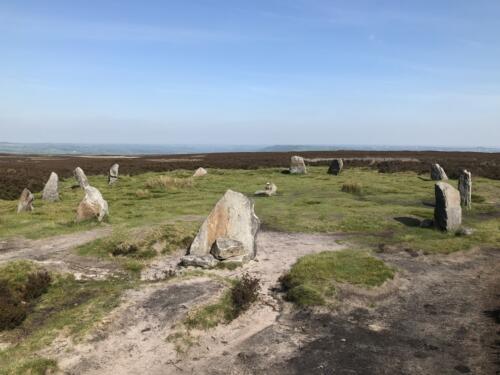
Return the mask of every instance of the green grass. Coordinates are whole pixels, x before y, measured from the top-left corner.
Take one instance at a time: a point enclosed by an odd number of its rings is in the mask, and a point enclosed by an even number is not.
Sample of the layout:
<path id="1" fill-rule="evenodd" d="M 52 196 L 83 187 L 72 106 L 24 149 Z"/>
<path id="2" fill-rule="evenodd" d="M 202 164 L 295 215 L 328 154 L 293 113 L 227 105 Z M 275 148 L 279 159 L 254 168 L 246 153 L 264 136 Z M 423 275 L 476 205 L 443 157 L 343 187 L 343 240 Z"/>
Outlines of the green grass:
<path id="1" fill-rule="evenodd" d="M 500 205 L 500 181 L 478 178 L 474 178 L 474 194 L 480 198 L 476 198 L 471 211 L 464 211 L 464 224 L 477 230 L 472 236 L 465 239 L 428 229 L 409 227 L 396 221 L 395 217 L 415 216 L 420 219 L 433 218 L 433 208 L 423 204 L 434 200 L 434 182 L 421 179 L 413 172 L 382 174 L 366 169 L 348 169 L 338 176 L 326 175 L 326 167 L 310 167 L 307 175 L 285 175 L 278 169 L 236 170 L 212 170 L 202 179 L 193 179 L 191 186 L 168 188 L 159 187 L 147 188 L 148 193 L 137 197 L 137 191 L 145 191 L 147 182 L 163 175 L 180 179 L 188 178 L 192 171 L 178 171 L 166 173 L 150 173 L 134 176 L 123 176 L 116 185 L 108 187 L 105 176 L 90 176 L 90 183 L 99 188 L 110 206 L 109 224 L 127 233 L 132 228 L 147 226 L 155 227 L 167 222 L 178 222 L 191 220 L 196 225 L 208 214 L 215 203 L 228 188 L 253 196 L 253 192 L 268 181 L 276 183 L 280 192 L 272 198 L 255 198 L 256 212 L 266 228 L 284 231 L 313 232 L 340 232 L 353 234 L 353 239 L 361 245 L 375 246 L 380 243 L 400 244 L 431 253 L 436 252 L 447 253 L 479 245 L 494 246 L 500 241 L 499 231 L 500 219 L 498 212 Z M 16 215 L 16 201 L 0 201 L 0 238 L 15 236 L 39 237 L 90 229 L 100 224 L 90 222 L 78 224 L 74 222 L 75 210 L 84 192 L 69 187 L 75 182 L 70 179 L 61 183 L 61 202 L 47 203 L 40 200 L 39 193 L 35 202 L 35 212 Z M 363 186 L 362 194 L 347 194 L 341 191 L 343 185 L 353 183 Z M 449 182 L 456 187 L 456 181 Z"/>
<path id="2" fill-rule="evenodd" d="M 184 322 L 184 325 L 189 329 L 207 329 L 212 328 L 221 323 L 227 323 L 234 319 L 234 313 L 230 291 L 225 291 L 217 302 L 206 305 L 189 313 Z"/>
<path id="3" fill-rule="evenodd" d="M 14 360 L 4 367 L 0 368 L 0 375 L 44 375 L 48 373 L 48 371 L 53 371 L 50 373 L 55 373 L 55 370 L 57 370 L 57 364 L 55 360 L 41 357 L 37 356 L 33 356 L 35 357 Z"/>
<path id="4" fill-rule="evenodd" d="M 302 257 L 293 265 L 290 271 L 281 278 L 281 282 L 286 292 L 286 298 L 300 306 L 321 305 L 325 304 L 335 296 L 335 290 L 337 283 L 346 283 L 366 287 L 373 287 L 382 285 L 386 280 L 394 278 L 394 270 L 385 265 L 380 259 L 371 256 L 365 251 L 344 250 L 336 252 L 323 252 Z"/>

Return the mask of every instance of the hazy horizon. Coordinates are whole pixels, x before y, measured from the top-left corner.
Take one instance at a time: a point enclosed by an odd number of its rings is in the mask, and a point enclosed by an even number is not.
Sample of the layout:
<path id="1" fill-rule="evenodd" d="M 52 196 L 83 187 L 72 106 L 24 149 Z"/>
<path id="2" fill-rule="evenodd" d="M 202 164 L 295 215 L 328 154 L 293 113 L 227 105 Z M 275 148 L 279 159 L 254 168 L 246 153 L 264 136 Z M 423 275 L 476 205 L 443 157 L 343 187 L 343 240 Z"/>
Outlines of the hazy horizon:
<path id="1" fill-rule="evenodd" d="M 431 147 L 500 147 L 500 2 L 492 0 L 464 1 L 457 0 L 406 2 L 391 0 L 382 2 L 335 0 L 260 0 L 252 2 L 216 1 L 152 1 L 144 4 L 129 0 L 119 2 L 85 1 L 49 1 L 22 0 L 1 2 L 0 7 L 0 142 L 187 144 L 307 144 L 402 145 Z"/>

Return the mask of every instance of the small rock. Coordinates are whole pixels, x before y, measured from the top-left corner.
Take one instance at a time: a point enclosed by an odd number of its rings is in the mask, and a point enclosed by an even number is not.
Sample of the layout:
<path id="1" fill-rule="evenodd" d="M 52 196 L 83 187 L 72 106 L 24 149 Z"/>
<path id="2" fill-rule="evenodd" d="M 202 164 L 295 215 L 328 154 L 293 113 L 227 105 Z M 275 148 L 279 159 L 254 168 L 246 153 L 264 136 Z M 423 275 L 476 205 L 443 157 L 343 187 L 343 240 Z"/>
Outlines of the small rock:
<path id="1" fill-rule="evenodd" d="M 245 250 L 242 242 L 225 237 L 219 237 L 214 243 L 211 250 L 211 254 L 216 258 L 220 260 L 224 260 L 230 258 L 240 256 L 245 256 Z"/>
<path id="2" fill-rule="evenodd" d="M 456 235 L 459 236 L 469 236 L 473 234 L 474 232 L 475 231 L 471 228 L 465 227 L 461 227 L 456 231 Z"/>
<path id="3" fill-rule="evenodd" d="M 191 266 L 205 268 L 211 268 L 215 267 L 218 263 L 218 260 L 213 257 L 214 256 L 208 255 L 186 255 L 181 258 L 181 265 L 186 267 Z"/>
<path id="4" fill-rule="evenodd" d="M 194 172 L 193 177 L 202 177 L 208 174 L 207 170 L 201 167 L 199 168 Z"/>
<path id="5" fill-rule="evenodd" d="M 265 186 L 264 190 L 260 190 L 255 192 L 254 195 L 259 196 L 265 196 L 269 197 L 275 195 L 277 192 L 277 187 L 274 183 L 268 182 L 267 182 Z"/>

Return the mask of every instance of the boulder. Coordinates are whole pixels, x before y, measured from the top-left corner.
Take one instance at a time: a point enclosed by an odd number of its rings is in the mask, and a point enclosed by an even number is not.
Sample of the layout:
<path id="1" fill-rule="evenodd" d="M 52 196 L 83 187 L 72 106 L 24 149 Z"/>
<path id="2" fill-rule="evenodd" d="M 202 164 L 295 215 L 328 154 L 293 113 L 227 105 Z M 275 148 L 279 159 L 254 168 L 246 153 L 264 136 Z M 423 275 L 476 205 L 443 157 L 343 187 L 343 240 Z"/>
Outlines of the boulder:
<path id="1" fill-rule="evenodd" d="M 188 267 L 189 266 L 199 267 L 204 268 L 211 268 L 216 266 L 216 265 L 220 262 L 211 255 L 186 255 L 182 257 L 180 262 L 182 266 Z"/>
<path id="2" fill-rule="evenodd" d="M 17 208 L 17 213 L 24 212 L 29 212 L 33 211 L 33 206 L 34 196 L 26 187 L 22 192 L 21 196 L 20 196 Z"/>
<path id="3" fill-rule="evenodd" d="M 290 174 L 305 174 L 307 173 L 307 169 L 303 158 L 299 156 L 293 156 L 291 157 L 290 166 Z"/>
<path id="4" fill-rule="evenodd" d="M 447 183 L 443 182 L 438 182 L 435 186 L 435 198 L 436 202 L 434 212 L 434 220 L 436 227 L 444 231 L 454 231 L 460 227 L 462 219 L 462 211 L 460 203 L 460 192 Z"/>
<path id="5" fill-rule="evenodd" d="M 210 255 L 214 243 L 220 238 L 226 238 L 238 241 L 242 244 L 244 251 L 243 260 L 253 259 L 256 254 L 256 237 L 260 224 L 259 218 L 255 215 L 253 202 L 244 195 L 238 192 L 227 190 L 223 197 L 219 200 L 211 212 L 203 223 L 197 235 L 193 241 L 188 251 L 189 255 L 194 255 L 201 256 Z"/>
<path id="6" fill-rule="evenodd" d="M 77 167 L 73 172 L 73 173 L 75 177 L 78 182 L 79 186 L 83 189 L 85 189 L 85 187 L 89 186 L 89 183 L 87 178 L 83 170 L 79 167 Z"/>
<path id="7" fill-rule="evenodd" d="M 59 200 L 58 185 L 58 176 L 55 172 L 51 172 L 50 176 L 43 190 L 42 195 L 42 199 L 48 201 L 52 202 L 57 201 Z"/>
<path id="8" fill-rule="evenodd" d="M 99 190 L 92 186 L 88 186 L 84 188 L 85 192 L 85 196 L 78 206 L 77 210 L 77 214 L 76 221 L 79 222 L 96 218 L 100 222 L 105 216 L 109 214 L 108 207 L 108 203 L 103 198 Z"/>
<path id="9" fill-rule="evenodd" d="M 275 195 L 277 192 L 277 187 L 274 183 L 268 182 L 267 182 L 264 188 L 264 190 L 260 190 L 255 192 L 254 195 L 259 196 L 267 196 L 269 197 Z"/>
<path id="10" fill-rule="evenodd" d="M 119 175 L 119 164 L 116 163 L 112 165 L 109 171 L 108 180 L 108 184 L 111 185 L 115 183 L 118 179 Z"/>
<path id="11" fill-rule="evenodd" d="M 245 255 L 245 250 L 242 242 L 229 238 L 223 237 L 219 237 L 214 243 L 211 250 L 211 254 L 218 260 L 224 260 L 226 259 Z"/>
<path id="12" fill-rule="evenodd" d="M 199 168 L 194 172 L 193 177 L 200 177 L 204 176 L 208 174 L 207 170 L 201 167 Z"/>
<path id="13" fill-rule="evenodd" d="M 328 174 L 337 175 L 339 175 L 341 172 L 343 168 L 343 160 L 341 159 L 333 159 L 328 170 Z"/>
<path id="14" fill-rule="evenodd" d="M 437 181 L 444 180 L 448 180 L 448 178 L 443 168 L 438 164 L 433 164 L 431 167 L 431 179 Z"/>
<path id="15" fill-rule="evenodd" d="M 461 171 L 458 182 L 458 189 L 460 193 L 461 205 L 467 209 L 471 209 L 472 182 L 471 173 L 465 169 Z"/>

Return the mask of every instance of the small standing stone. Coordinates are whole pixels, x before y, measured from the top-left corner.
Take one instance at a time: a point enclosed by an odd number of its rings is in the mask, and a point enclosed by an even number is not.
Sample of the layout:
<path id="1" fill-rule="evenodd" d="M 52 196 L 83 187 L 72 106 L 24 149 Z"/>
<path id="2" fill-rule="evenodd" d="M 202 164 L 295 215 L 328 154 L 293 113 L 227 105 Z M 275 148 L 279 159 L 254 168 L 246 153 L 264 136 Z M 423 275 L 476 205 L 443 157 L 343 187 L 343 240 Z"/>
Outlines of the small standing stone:
<path id="1" fill-rule="evenodd" d="M 299 156 L 293 156 L 291 157 L 290 168 L 290 173 L 293 174 L 306 174 L 307 172 L 306 166 L 303 158 Z"/>
<path id="2" fill-rule="evenodd" d="M 89 186 L 89 183 L 87 178 L 82 168 L 78 167 L 73 171 L 73 173 L 75 177 L 78 182 L 79 186 L 83 189 L 85 189 L 85 187 Z"/>
<path id="3" fill-rule="evenodd" d="M 108 180 L 108 184 L 111 185 L 115 183 L 118 179 L 119 175 L 119 164 L 116 163 L 112 165 L 109 171 Z"/>
<path id="4" fill-rule="evenodd" d="M 85 197 L 80 203 L 77 209 L 77 214 L 76 221 L 79 222 L 90 219 L 97 218 L 99 222 L 109 213 L 108 208 L 108 204 L 106 200 L 104 200 L 99 190 L 91 186 L 87 186 L 85 189 Z"/>
<path id="5" fill-rule="evenodd" d="M 437 181 L 444 180 L 448 180 L 448 178 L 443 168 L 438 164 L 433 164 L 431 168 L 431 179 Z"/>
<path id="6" fill-rule="evenodd" d="M 24 212 L 29 212 L 33 211 L 33 206 L 34 196 L 26 187 L 22 192 L 21 196 L 20 196 L 17 208 L 17 213 Z"/>
<path id="7" fill-rule="evenodd" d="M 274 183 L 268 182 L 267 182 L 265 186 L 264 190 L 260 190 L 255 192 L 254 195 L 259 196 L 267 196 L 269 197 L 275 195 L 277 192 L 277 187 Z"/>
<path id="8" fill-rule="evenodd" d="M 447 183 L 443 182 L 439 182 L 435 184 L 435 198 L 436 202 L 434 212 L 434 221 L 436 226 L 443 231 L 452 231 L 456 230 L 460 227 L 462 219 L 462 211 L 460 203 L 460 195 L 459 191 Z"/>
<path id="9" fill-rule="evenodd" d="M 339 158 L 339 159 L 333 159 L 328 170 L 328 174 L 337 175 L 339 175 L 341 172 L 343 168 L 343 160 Z"/>
<path id="10" fill-rule="evenodd" d="M 208 174 L 207 170 L 201 167 L 199 168 L 194 172 L 193 177 L 200 177 L 204 176 Z"/>
<path id="11" fill-rule="evenodd" d="M 51 172 L 51 174 L 43 190 L 42 195 L 42 199 L 48 201 L 52 202 L 57 201 L 59 200 L 58 185 L 58 176 L 55 172 Z"/>
<path id="12" fill-rule="evenodd" d="M 472 182 L 471 173 L 465 169 L 461 171 L 458 182 L 458 188 L 460 193 L 461 205 L 467 209 L 471 209 Z"/>

